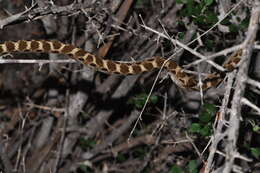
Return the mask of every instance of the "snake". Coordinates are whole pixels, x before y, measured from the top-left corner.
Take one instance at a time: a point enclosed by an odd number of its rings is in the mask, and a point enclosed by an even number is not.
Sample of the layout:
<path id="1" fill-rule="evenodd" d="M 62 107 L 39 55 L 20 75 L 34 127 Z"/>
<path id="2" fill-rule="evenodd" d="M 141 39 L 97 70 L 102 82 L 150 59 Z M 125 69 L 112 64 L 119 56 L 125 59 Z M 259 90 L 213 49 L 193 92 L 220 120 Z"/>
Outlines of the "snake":
<path id="1" fill-rule="evenodd" d="M 215 87 L 221 83 L 224 79 L 223 73 L 218 72 L 207 75 L 200 85 L 196 75 L 188 73 L 173 60 L 168 60 L 164 58 L 159 56 L 155 56 L 144 60 L 131 62 L 127 62 L 115 61 L 98 57 L 91 53 L 82 49 L 71 44 L 67 44 L 56 40 L 20 40 L 16 41 L 6 41 L 0 45 L 0 55 L 6 53 L 21 52 L 19 53 L 27 52 L 50 53 L 55 53 L 67 55 L 71 58 L 76 60 L 87 66 L 94 68 L 99 71 L 111 74 L 133 75 L 151 71 L 156 69 L 165 68 L 169 73 L 171 78 L 176 84 L 182 88 L 197 90 L 206 90 L 212 87 Z M 236 53 L 236 54 L 229 58 L 227 62 L 223 66 L 227 71 L 231 71 L 235 69 L 237 65 L 240 61 L 240 53 Z"/>

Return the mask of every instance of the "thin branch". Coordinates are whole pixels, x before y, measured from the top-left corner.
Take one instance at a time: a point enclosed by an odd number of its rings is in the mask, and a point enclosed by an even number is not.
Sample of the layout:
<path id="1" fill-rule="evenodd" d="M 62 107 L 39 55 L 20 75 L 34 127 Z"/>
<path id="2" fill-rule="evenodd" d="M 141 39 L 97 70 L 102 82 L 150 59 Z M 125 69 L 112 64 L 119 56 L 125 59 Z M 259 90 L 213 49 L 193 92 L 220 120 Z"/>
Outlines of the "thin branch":
<path id="1" fill-rule="evenodd" d="M 0 64 L 41 64 L 39 65 L 54 63 L 76 63 L 78 62 L 72 59 L 56 60 L 44 60 L 28 59 L 0 59 Z"/>
<path id="2" fill-rule="evenodd" d="M 159 36 L 165 38 L 169 40 L 175 44 L 181 47 L 181 49 L 177 50 L 175 54 L 176 54 L 183 49 L 187 50 L 188 51 L 198 57 L 204 60 L 204 62 L 207 58 L 207 57 L 192 49 L 187 46 L 187 45 L 191 44 L 190 43 L 186 45 L 181 42 L 166 35 L 147 26 L 145 25 L 140 25 L 144 28 L 152 32 L 153 32 Z M 217 69 L 221 71 L 225 71 L 225 69 L 221 66 L 220 66 L 211 60 L 208 60 L 206 61 Z"/>
<path id="3" fill-rule="evenodd" d="M 66 16 L 76 14 L 81 12 L 82 9 L 85 9 L 85 11 L 88 11 L 92 9 L 87 5 L 83 3 L 74 3 L 64 6 L 56 6 L 55 4 L 49 3 L 49 5 L 43 8 L 42 7 L 36 8 L 35 9 L 36 4 L 34 4 L 28 9 L 27 9 L 23 12 L 13 15 L 2 20 L 0 20 L 0 29 L 8 25 L 26 22 L 29 21 L 36 20 L 45 16 L 48 15 L 55 14 L 53 15 Z"/>
<path id="4" fill-rule="evenodd" d="M 241 44 L 234 46 L 233 47 L 222 50 L 214 54 L 208 56 L 204 59 L 200 59 L 193 62 L 189 64 L 184 66 L 186 68 L 188 68 L 192 66 L 196 65 L 205 61 L 210 60 L 217 57 L 225 55 L 223 56 L 225 56 L 229 53 L 231 53 L 238 50 L 243 48 L 243 45 Z"/>
<path id="5" fill-rule="evenodd" d="M 251 85 L 257 87 L 259 90 L 260 88 L 260 82 L 253 80 L 249 78 L 248 78 L 246 82 Z"/>
<path id="6" fill-rule="evenodd" d="M 251 13 L 251 16 L 249 25 L 246 40 L 242 43 L 245 45 L 245 49 L 243 50 L 242 61 L 239 68 L 235 84 L 235 88 L 234 97 L 233 97 L 231 110 L 229 122 L 229 127 L 227 130 L 228 135 L 227 136 L 227 140 L 228 142 L 226 148 L 226 152 L 227 158 L 224 164 L 224 167 L 223 172 L 226 173 L 230 173 L 233 169 L 235 163 L 234 163 L 236 156 L 233 154 L 237 152 L 236 144 L 237 144 L 239 128 L 240 126 L 240 120 L 241 114 L 242 100 L 245 90 L 246 82 L 248 78 L 247 74 L 250 60 L 252 53 L 256 36 L 257 31 L 258 31 L 260 11 L 260 2 L 257 0 L 255 0 Z"/>
<path id="7" fill-rule="evenodd" d="M 257 111 L 257 112 L 260 116 L 260 108 L 251 102 L 247 99 L 243 97 L 241 100 L 242 103 L 250 107 L 256 111 Z"/>

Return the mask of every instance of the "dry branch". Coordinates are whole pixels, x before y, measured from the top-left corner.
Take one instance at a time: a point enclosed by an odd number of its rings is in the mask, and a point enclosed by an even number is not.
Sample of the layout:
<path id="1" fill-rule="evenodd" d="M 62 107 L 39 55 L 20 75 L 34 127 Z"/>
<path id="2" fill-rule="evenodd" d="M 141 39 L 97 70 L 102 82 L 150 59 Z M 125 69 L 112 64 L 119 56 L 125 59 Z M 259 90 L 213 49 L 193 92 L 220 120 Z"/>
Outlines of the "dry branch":
<path id="1" fill-rule="evenodd" d="M 248 29 L 247 35 L 244 42 L 242 43 L 243 47 L 243 51 L 242 60 L 237 74 L 236 75 L 235 85 L 234 89 L 235 89 L 234 95 L 232 99 L 232 104 L 231 109 L 232 110 L 228 111 L 227 104 L 227 100 L 223 108 L 225 110 L 220 112 L 223 119 L 220 120 L 218 124 L 217 131 L 214 135 L 208 160 L 207 165 L 205 172 L 207 173 L 212 171 L 211 169 L 213 166 L 213 157 L 217 149 L 218 144 L 222 141 L 226 141 L 226 145 L 223 152 L 225 156 L 225 160 L 224 165 L 220 168 L 221 172 L 228 173 L 234 171 L 237 166 L 234 162 L 238 155 L 239 155 L 237 147 L 237 142 L 239 134 L 239 130 L 241 118 L 241 110 L 243 103 L 243 97 L 245 90 L 246 82 L 248 78 L 247 74 L 248 72 L 248 68 L 253 49 L 257 31 L 258 31 L 258 27 L 260 11 L 260 3 L 257 1 L 255 1 L 251 13 L 250 23 Z M 227 120 L 227 115 L 230 111 L 230 116 Z M 230 93 L 224 96 L 230 97 Z M 226 98 L 225 100 L 231 99 L 230 98 Z"/>
<path id="2" fill-rule="evenodd" d="M 38 7 L 37 9 L 37 4 L 33 4 L 30 8 L 26 9 L 25 11 L 8 17 L 2 20 L 0 20 L 0 29 L 3 29 L 4 26 L 10 25 L 26 22 L 34 20 L 36 20 L 45 16 L 50 15 L 66 16 L 73 15 L 79 13 L 83 8 L 85 11 L 89 11 L 90 10 L 90 6 L 88 4 L 78 3 L 75 1 L 76 2 L 66 6 L 58 6 L 52 3 L 49 3 L 47 6 L 43 7 Z"/>

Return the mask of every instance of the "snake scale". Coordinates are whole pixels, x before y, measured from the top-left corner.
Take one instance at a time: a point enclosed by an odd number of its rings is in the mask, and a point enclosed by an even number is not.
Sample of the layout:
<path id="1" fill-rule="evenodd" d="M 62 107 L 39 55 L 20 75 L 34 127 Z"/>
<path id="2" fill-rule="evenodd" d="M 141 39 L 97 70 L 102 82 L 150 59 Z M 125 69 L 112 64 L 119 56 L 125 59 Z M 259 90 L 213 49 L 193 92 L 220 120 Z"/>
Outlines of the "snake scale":
<path id="1" fill-rule="evenodd" d="M 74 46 L 70 44 L 66 44 L 59 41 L 35 40 L 20 40 L 18 41 L 7 41 L 1 44 L 0 45 L 0 54 L 6 53 L 19 52 L 34 52 L 55 53 L 64 54 L 78 61 L 79 61 L 85 65 L 93 67 L 100 71 L 112 74 L 119 74 L 128 75 L 137 74 L 161 68 L 162 66 L 168 70 L 173 81 L 178 85 L 183 88 L 187 88 L 196 90 L 200 89 L 196 75 L 189 74 L 184 71 L 177 63 L 171 60 L 167 61 L 164 58 L 157 56 L 141 61 L 131 62 L 121 62 L 104 59 L 98 57 L 80 48 Z M 205 90 L 218 85 L 225 78 L 219 73 L 215 73 L 207 75 L 201 85 L 202 89 Z M 231 58 L 224 64 L 224 68 L 228 71 L 232 71 L 239 62 L 241 57 L 236 55 Z"/>

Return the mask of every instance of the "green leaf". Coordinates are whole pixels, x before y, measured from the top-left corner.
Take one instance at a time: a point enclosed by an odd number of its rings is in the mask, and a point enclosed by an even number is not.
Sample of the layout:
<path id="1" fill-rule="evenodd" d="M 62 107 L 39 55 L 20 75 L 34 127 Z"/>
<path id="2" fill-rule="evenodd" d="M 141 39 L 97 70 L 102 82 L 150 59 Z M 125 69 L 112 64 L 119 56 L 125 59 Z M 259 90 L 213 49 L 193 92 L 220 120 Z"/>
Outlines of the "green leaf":
<path id="1" fill-rule="evenodd" d="M 195 14 L 193 13 L 195 12 L 194 9 L 195 4 L 194 6 L 194 0 L 187 0 L 187 9 L 188 13 L 190 16 Z"/>
<path id="2" fill-rule="evenodd" d="M 256 132 L 260 131 L 260 126 L 258 125 L 257 124 L 254 120 L 249 120 L 249 122 L 253 128 L 251 129 L 255 132 Z"/>
<path id="3" fill-rule="evenodd" d="M 194 19 L 194 23 L 195 22 L 199 24 L 205 24 L 205 17 L 203 16 L 198 16 Z"/>
<path id="4" fill-rule="evenodd" d="M 202 125 L 198 123 L 192 123 L 190 128 L 189 129 L 190 132 L 193 133 L 197 133 L 203 136 L 210 136 L 212 133 L 212 129 L 211 124 L 206 125 Z"/>
<path id="5" fill-rule="evenodd" d="M 210 122 L 216 113 L 217 110 L 215 105 L 213 104 L 209 104 L 205 103 L 202 108 L 202 110 L 200 114 L 199 113 L 199 118 L 200 122 L 205 123 L 206 123 Z"/>
<path id="6" fill-rule="evenodd" d="M 226 18 L 222 20 L 220 24 L 223 25 L 228 25 L 230 22 L 229 23 L 230 19 L 228 18 Z"/>
<path id="7" fill-rule="evenodd" d="M 185 3 L 184 0 L 176 0 L 176 3 L 179 4 L 184 4 Z"/>
<path id="8" fill-rule="evenodd" d="M 239 29 L 237 25 L 232 24 L 228 26 L 230 27 L 229 28 L 230 32 L 238 32 Z"/>
<path id="9" fill-rule="evenodd" d="M 207 48 L 212 50 L 214 48 L 215 44 L 216 43 L 212 40 L 206 40 L 206 44 Z"/>
<path id="10" fill-rule="evenodd" d="M 254 157 L 258 159 L 260 155 L 260 148 L 251 148 L 251 152 Z"/>
<path id="11" fill-rule="evenodd" d="M 150 98 L 151 103 L 156 104 L 158 101 L 158 97 L 154 95 L 153 94 Z"/>
<path id="12" fill-rule="evenodd" d="M 183 40 L 185 35 L 185 32 L 179 32 L 178 35 L 177 35 L 180 40 Z"/>
<path id="13" fill-rule="evenodd" d="M 210 122 L 211 118 L 212 120 L 212 115 L 208 112 L 207 111 L 203 111 L 199 116 L 199 118 L 200 122 L 205 123 Z"/>
<path id="14" fill-rule="evenodd" d="M 189 160 L 188 167 L 188 172 L 193 173 L 198 173 L 197 165 L 197 161 L 195 160 L 191 160 L 190 162 Z"/>
<path id="15" fill-rule="evenodd" d="M 216 110 L 217 110 L 215 105 L 213 104 L 206 103 L 202 106 L 210 112 L 214 112 L 215 114 Z"/>
<path id="16" fill-rule="evenodd" d="M 121 153 L 118 153 L 116 158 L 117 160 L 117 161 L 121 162 L 126 161 L 126 157 Z"/>
<path id="17" fill-rule="evenodd" d="M 247 19 L 244 19 L 244 20 L 240 22 L 239 26 L 240 30 L 242 30 L 248 28 L 249 23 L 249 19 L 245 18 Z"/>
<path id="18" fill-rule="evenodd" d="M 208 11 L 206 15 L 206 22 L 209 24 L 215 24 L 218 20 L 217 15 L 215 13 Z"/>
<path id="19" fill-rule="evenodd" d="M 148 0 L 137 0 L 136 2 L 136 6 L 137 8 L 142 6 L 146 6 L 144 5 L 149 6 L 150 6 L 150 1 Z"/>
<path id="20" fill-rule="evenodd" d="M 215 0 L 204 0 L 205 5 L 207 6 L 211 5 L 214 1 Z"/>
<path id="21" fill-rule="evenodd" d="M 171 173 L 183 173 L 183 171 L 179 166 L 175 165 L 173 165 L 170 170 Z"/>
<path id="22" fill-rule="evenodd" d="M 133 98 L 129 99 L 128 103 L 133 104 L 138 108 L 139 108 L 139 109 L 143 107 L 148 97 L 149 96 L 145 93 L 142 93 L 137 95 Z M 158 96 L 152 95 L 148 101 L 148 103 L 156 104 L 158 101 Z"/>
<path id="23" fill-rule="evenodd" d="M 79 141 L 80 146 L 84 149 L 91 148 L 92 148 L 96 145 L 96 141 L 92 140 L 93 139 L 88 139 L 80 138 Z"/>
<path id="24" fill-rule="evenodd" d="M 200 131 L 200 134 L 203 136 L 210 136 L 212 133 L 212 127 L 209 125 L 204 126 Z"/>
<path id="25" fill-rule="evenodd" d="M 260 131 L 260 126 L 255 125 L 253 128 L 254 133 L 255 132 Z"/>
<path id="26" fill-rule="evenodd" d="M 81 164 L 79 167 L 80 171 L 84 173 L 88 173 L 92 172 L 90 167 L 89 167 L 85 165 Z"/>
<path id="27" fill-rule="evenodd" d="M 199 123 L 192 123 L 190 128 L 189 131 L 193 133 L 200 133 L 202 127 L 201 126 Z"/>

